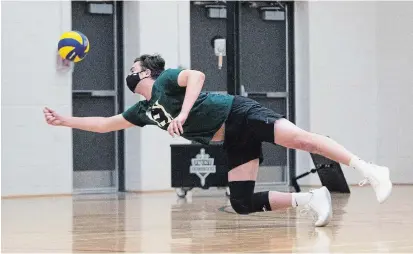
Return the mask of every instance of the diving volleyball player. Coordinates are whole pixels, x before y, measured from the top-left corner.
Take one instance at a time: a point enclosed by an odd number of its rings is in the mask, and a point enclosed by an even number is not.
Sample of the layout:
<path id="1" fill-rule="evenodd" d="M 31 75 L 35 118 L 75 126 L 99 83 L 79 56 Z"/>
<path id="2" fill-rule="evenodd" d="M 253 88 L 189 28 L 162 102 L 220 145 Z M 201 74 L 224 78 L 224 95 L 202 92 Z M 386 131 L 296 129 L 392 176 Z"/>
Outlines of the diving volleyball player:
<path id="1" fill-rule="evenodd" d="M 266 212 L 289 207 L 305 207 L 313 210 L 318 215 L 314 226 L 326 226 L 332 218 L 332 207 L 330 194 L 327 188 L 323 187 L 306 193 L 286 193 L 274 191 L 254 192 L 259 164 L 263 161 L 262 150 L 262 143 L 267 142 L 293 149 L 297 149 L 321 155 L 335 161 L 353 168 L 364 178 L 363 183 L 370 182 L 379 203 L 384 202 L 390 194 L 392 189 L 388 168 L 368 163 L 359 158 L 330 138 L 303 130 L 279 114 L 246 97 L 201 92 L 206 76 L 198 70 L 165 69 L 165 60 L 160 55 L 142 55 L 135 60 L 126 81 L 128 88 L 134 93 L 141 95 L 146 99 L 138 102 L 123 113 L 110 117 L 79 117 L 63 116 L 48 108 L 44 108 L 45 119 L 49 125 L 69 127 L 92 132 L 104 133 L 139 126 L 154 125 L 168 132 L 172 136 L 181 136 L 189 140 L 205 144 L 215 141 L 222 141 L 228 158 L 229 168 L 228 176 L 231 207 L 239 214 L 248 214 L 258 212 Z"/>

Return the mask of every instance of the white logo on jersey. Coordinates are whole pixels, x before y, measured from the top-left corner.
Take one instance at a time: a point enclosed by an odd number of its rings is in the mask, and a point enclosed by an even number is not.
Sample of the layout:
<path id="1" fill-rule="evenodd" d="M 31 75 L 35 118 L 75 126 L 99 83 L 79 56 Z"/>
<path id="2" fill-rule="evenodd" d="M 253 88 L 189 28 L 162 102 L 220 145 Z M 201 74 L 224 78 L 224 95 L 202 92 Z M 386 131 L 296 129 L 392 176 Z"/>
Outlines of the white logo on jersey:
<path id="1" fill-rule="evenodd" d="M 146 114 L 148 117 L 150 119 L 155 122 L 156 122 L 159 127 L 163 127 L 167 124 L 171 122 L 173 119 L 173 117 L 167 112 L 163 106 L 159 104 L 159 101 L 156 101 L 154 105 L 146 112 Z"/>

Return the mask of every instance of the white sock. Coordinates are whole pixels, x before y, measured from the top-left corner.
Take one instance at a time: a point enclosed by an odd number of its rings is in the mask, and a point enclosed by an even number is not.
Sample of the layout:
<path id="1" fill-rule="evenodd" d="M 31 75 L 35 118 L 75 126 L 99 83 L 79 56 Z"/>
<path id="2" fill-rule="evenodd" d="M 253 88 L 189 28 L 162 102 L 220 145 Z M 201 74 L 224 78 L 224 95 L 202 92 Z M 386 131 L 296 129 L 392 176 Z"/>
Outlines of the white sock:
<path id="1" fill-rule="evenodd" d="M 359 171 L 364 175 L 366 174 L 366 165 L 367 163 L 359 158 L 355 156 L 350 161 L 350 162 L 349 166 Z"/>
<path id="2" fill-rule="evenodd" d="M 305 205 L 309 203 L 313 194 L 308 192 L 306 193 L 292 193 L 292 207 L 295 207 Z"/>

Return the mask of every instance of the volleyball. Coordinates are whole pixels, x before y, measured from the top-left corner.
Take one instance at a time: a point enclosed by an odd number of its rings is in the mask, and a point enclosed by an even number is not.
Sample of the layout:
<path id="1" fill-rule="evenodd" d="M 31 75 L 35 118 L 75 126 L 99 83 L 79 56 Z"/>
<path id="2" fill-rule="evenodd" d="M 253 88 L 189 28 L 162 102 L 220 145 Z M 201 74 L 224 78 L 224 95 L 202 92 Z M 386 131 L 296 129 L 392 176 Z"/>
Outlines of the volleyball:
<path id="1" fill-rule="evenodd" d="M 89 41 L 87 37 L 82 33 L 78 31 L 69 31 L 62 34 L 59 40 L 58 47 L 58 51 L 60 56 L 64 59 L 74 62 L 78 62 L 84 59 L 89 51 L 90 47 Z"/>

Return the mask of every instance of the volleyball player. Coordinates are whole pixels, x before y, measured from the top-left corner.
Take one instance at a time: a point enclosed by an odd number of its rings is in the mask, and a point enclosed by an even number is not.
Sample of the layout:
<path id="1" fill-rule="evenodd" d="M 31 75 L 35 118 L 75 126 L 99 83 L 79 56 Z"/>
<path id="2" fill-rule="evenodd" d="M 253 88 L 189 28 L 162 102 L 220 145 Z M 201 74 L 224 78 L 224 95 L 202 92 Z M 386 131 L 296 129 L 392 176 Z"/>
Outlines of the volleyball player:
<path id="1" fill-rule="evenodd" d="M 269 211 L 290 207 L 304 206 L 314 211 L 318 216 L 314 226 L 326 226 L 332 218 L 332 205 L 329 191 L 324 187 L 305 193 L 286 193 L 274 191 L 254 192 L 259 164 L 263 161 L 262 150 L 262 143 L 267 142 L 293 149 L 297 149 L 321 155 L 357 170 L 364 179 L 363 183 L 369 182 L 375 192 L 377 200 L 381 203 L 387 199 L 392 189 L 388 168 L 368 163 L 359 158 L 330 138 L 302 130 L 279 114 L 246 97 L 201 92 L 206 77 L 203 73 L 195 70 L 165 69 L 165 60 L 159 55 L 142 55 L 135 60 L 126 81 L 128 88 L 134 93 L 141 95 L 146 99 L 138 102 L 123 113 L 110 117 L 77 117 L 63 116 L 48 108 L 43 109 L 48 125 L 63 126 L 87 131 L 103 133 L 124 129 L 135 126 L 155 125 L 168 132 L 172 136 L 181 136 L 187 139 L 205 144 L 215 141 L 222 141 L 228 158 L 229 166 L 228 178 L 230 193 L 230 202 L 234 210 L 240 214 Z"/>

